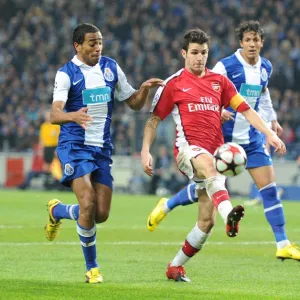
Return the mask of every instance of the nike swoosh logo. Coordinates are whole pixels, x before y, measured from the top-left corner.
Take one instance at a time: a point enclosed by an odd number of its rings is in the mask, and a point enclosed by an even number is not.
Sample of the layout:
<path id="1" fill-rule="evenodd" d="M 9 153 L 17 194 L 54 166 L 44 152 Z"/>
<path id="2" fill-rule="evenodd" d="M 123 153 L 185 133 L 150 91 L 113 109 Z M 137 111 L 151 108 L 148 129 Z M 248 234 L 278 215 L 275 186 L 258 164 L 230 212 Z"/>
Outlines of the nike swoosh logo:
<path id="1" fill-rule="evenodd" d="M 239 73 L 239 74 L 232 75 L 232 77 L 233 79 L 238 77 L 243 73 Z"/>
<path id="2" fill-rule="evenodd" d="M 186 92 L 192 89 L 193 88 L 189 88 L 185 89 L 183 87 L 182 91 L 185 92 Z"/>
<path id="3" fill-rule="evenodd" d="M 216 197 L 216 199 L 218 199 L 223 196 L 226 196 L 226 194 L 222 194 L 222 195 Z"/>
<path id="4" fill-rule="evenodd" d="M 79 79 L 79 80 L 75 82 L 73 80 L 73 85 L 75 85 L 79 83 L 79 82 L 83 80 L 81 79 Z"/>

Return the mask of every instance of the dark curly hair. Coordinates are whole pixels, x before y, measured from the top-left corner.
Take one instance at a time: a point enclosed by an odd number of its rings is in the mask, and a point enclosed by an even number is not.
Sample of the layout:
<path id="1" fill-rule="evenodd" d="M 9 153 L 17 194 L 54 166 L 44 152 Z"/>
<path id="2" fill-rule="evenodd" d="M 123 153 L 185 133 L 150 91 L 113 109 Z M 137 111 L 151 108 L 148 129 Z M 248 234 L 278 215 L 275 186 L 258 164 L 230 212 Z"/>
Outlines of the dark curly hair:
<path id="1" fill-rule="evenodd" d="M 197 28 L 193 29 L 191 29 L 187 31 L 184 35 L 182 42 L 182 49 L 186 51 L 187 51 L 190 43 L 197 43 L 201 45 L 206 43 L 209 44 L 210 37 L 203 31 L 201 29 Z"/>
<path id="2" fill-rule="evenodd" d="M 260 25 L 259 21 L 251 20 L 250 21 L 246 21 L 241 23 L 235 31 L 240 41 L 242 41 L 245 32 L 249 32 L 251 31 L 255 32 L 259 34 L 262 40 L 264 39 L 264 31 L 260 26 Z"/>
<path id="3" fill-rule="evenodd" d="M 86 33 L 93 33 L 100 32 L 99 28 L 92 24 L 88 23 L 82 23 L 78 25 L 77 25 L 73 32 L 73 38 L 72 36 L 73 41 L 73 45 L 76 41 L 76 43 L 81 44 L 84 42 L 84 38 Z"/>

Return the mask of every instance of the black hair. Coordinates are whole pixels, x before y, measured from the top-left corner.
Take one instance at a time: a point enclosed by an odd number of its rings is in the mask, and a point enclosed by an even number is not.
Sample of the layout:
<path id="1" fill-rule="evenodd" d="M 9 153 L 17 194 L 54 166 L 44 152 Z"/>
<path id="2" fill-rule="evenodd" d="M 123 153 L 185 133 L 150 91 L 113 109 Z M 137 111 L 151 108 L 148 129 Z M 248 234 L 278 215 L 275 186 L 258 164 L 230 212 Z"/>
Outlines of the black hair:
<path id="1" fill-rule="evenodd" d="M 201 29 L 197 28 L 193 29 L 191 29 L 187 31 L 184 35 L 182 42 L 182 49 L 186 51 L 187 51 L 190 43 L 197 43 L 201 45 L 206 43 L 209 44 L 210 37 L 203 31 Z"/>
<path id="2" fill-rule="evenodd" d="M 264 31 L 260 26 L 260 25 L 259 21 L 251 20 L 250 21 L 246 21 L 241 23 L 235 31 L 238 36 L 239 40 L 242 41 L 245 32 L 251 32 L 251 31 L 255 32 L 259 34 L 262 40 L 264 39 Z"/>
<path id="3" fill-rule="evenodd" d="M 100 32 L 99 28 L 92 24 L 88 23 L 82 23 L 78 25 L 77 25 L 73 32 L 73 38 L 72 36 L 73 41 L 73 45 L 76 41 L 76 43 L 81 44 L 84 42 L 85 34 L 88 33 L 93 33 Z"/>

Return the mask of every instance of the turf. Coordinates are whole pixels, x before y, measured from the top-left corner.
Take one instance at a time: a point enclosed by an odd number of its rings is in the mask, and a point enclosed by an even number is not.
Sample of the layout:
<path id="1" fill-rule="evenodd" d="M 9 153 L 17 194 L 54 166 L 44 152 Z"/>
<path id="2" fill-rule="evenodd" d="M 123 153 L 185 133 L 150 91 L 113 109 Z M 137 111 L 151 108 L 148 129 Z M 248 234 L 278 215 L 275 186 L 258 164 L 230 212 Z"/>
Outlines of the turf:
<path id="1" fill-rule="evenodd" d="M 148 232 L 145 225 L 147 216 L 157 201 L 157 197 L 143 196 L 114 195 L 110 219 L 104 224 L 98 226 L 97 237 L 98 258 L 105 281 L 99 285 L 89 285 L 84 283 L 85 268 L 74 221 L 64 221 L 60 233 L 55 242 L 49 242 L 45 239 L 43 229 L 46 219 L 46 203 L 48 199 L 55 197 L 66 203 L 76 203 L 73 193 L 45 192 L 30 191 L 26 192 L 0 190 L 0 299 L 159 299 L 300 299 L 299 277 L 300 271 L 300 262 L 288 260 L 282 262 L 275 259 L 275 247 L 272 233 L 264 217 L 262 206 L 247 207 L 239 236 L 230 240 L 225 234 L 224 227 L 219 216 L 212 236 L 203 250 L 186 265 L 187 274 L 191 279 L 192 283 L 177 283 L 167 280 L 164 273 L 167 263 L 173 258 L 190 229 L 195 225 L 197 214 L 197 206 L 181 207 L 171 213 L 161 224 L 155 232 Z M 285 202 L 284 206 L 287 220 L 287 230 L 291 241 L 300 243 L 300 223 L 299 214 L 300 202 Z M 236 204 L 242 200 L 233 200 Z"/>

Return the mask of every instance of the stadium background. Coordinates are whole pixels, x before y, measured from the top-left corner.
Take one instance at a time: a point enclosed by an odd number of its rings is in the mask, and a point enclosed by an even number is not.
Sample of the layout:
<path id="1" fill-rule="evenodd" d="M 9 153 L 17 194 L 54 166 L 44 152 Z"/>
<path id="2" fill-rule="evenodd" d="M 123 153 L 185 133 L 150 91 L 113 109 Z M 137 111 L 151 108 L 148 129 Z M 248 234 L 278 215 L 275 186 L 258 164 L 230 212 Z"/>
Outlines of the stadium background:
<path id="1" fill-rule="evenodd" d="M 262 206 L 248 206 L 239 236 L 233 240 L 225 236 L 223 221 L 218 217 L 213 233 L 204 249 L 185 267 L 192 281 L 187 286 L 167 281 L 164 274 L 167 264 L 182 244 L 183 239 L 195 223 L 197 211 L 196 205 L 176 209 L 153 233 L 146 230 L 146 218 L 159 198 L 155 195 L 127 195 L 122 192 L 140 193 L 155 192 L 155 183 L 145 182 L 139 159 L 142 131 L 150 106 L 150 101 L 141 112 L 132 112 L 123 104 L 116 106 L 112 127 L 115 145 L 114 174 L 117 187 L 113 197 L 111 216 L 107 223 L 97 225 L 97 248 L 101 267 L 105 280 L 104 284 L 92 286 L 83 283 L 85 270 L 74 221 L 65 221 L 56 242 L 48 242 L 44 236 L 43 228 L 47 217 L 45 204 L 52 196 L 72 205 L 77 202 L 73 192 L 36 190 L 41 187 L 41 180 L 33 181 L 33 190 L 0 189 L 0 299 L 36 300 L 129 299 L 171 299 L 252 300 L 299 299 L 299 262 L 288 260 L 283 263 L 275 259 L 274 237 L 264 215 Z M 264 28 L 266 36 L 263 54 L 273 62 L 274 72 L 270 83 L 273 102 L 279 120 L 285 129 L 284 137 L 289 153 L 283 158 L 276 158 L 277 182 L 298 190 L 298 186 L 291 186 L 293 177 L 299 173 L 296 160 L 300 153 L 299 91 L 300 47 L 300 1 L 252 0 L 177 1 L 161 0 L 85 0 L 0 0 L 0 185 L 15 187 L 32 168 L 33 146 L 37 142 L 44 113 L 51 103 L 53 84 L 56 70 L 74 55 L 71 39 L 72 29 L 80 22 L 92 22 L 99 26 L 105 38 L 104 54 L 115 58 L 124 70 L 133 86 L 138 87 L 142 81 L 151 76 L 167 77 L 183 65 L 179 52 L 181 35 L 188 28 L 198 26 L 212 35 L 209 68 L 219 59 L 231 53 L 239 46 L 233 30 L 241 20 L 258 19 Z M 163 177 L 157 186 L 171 188 L 171 182 L 177 189 L 183 184 L 181 175 L 176 174 L 170 155 L 173 131 L 172 119 L 168 119 L 161 124 L 154 149 Z M 286 228 L 291 241 L 300 245 L 299 202 L 285 201 Z M 229 183 L 230 190 L 247 196 L 233 199 L 234 205 L 246 200 L 251 181 L 245 172 Z"/>
<path id="2" fill-rule="evenodd" d="M 300 1 L 249 1 L 245 0 L 195 1 L 142 0 L 112 1 L 96 0 L 84 1 L 50 0 L 0 0 L 0 84 L 1 88 L 0 101 L 0 167 L 5 171 L 0 177 L 0 182 L 5 186 L 16 186 L 31 168 L 32 150 L 38 139 L 40 125 L 43 121 L 44 112 L 51 105 L 54 77 L 58 68 L 69 60 L 74 54 L 71 38 L 72 31 L 78 22 L 91 22 L 99 27 L 104 37 L 104 54 L 116 59 L 127 75 L 129 81 L 136 89 L 146 79 L 150 77 L 166 78 L 184 65 L 180 55 L 180 43 L 183 32 L 188 28 L 199 27 L 204 30 L 212 37 L 208 65 L 211 69 L 218 60 L 234 52 L 239 45 L 234 32 L 235 27 L 243 20 L 258 19 L 265 31 L 265 42 L 262 54 L 272 62 L 274 68 L 272 78 L 269 84 L 274 107 L 278 116 L 278 120 L 284 129 L 283 140 L 287 144 L 288 152 L 284 158 L 274 157 L 279 175 L 279 183 L 286 185 L 298 184 L 293 178 L 298 172 L 296 161 L 300 153 Z M 157 158 L 157 175 L 156 182 L 149 182 L 142 174 L 139 159 L 144 124 L 151 104 L 150 99 L 141 112 L 133 112 L 122 104 L 116 104 L 112 126 L 112 135 L 115 148 L 116 164 L 119 168 L 114 170 L 116 179 L 114 184 L 133 193 L 155 193 L 161 188 L 169 187 L 170 192 L 174 192 L 186 183 L 184 178 L 176 171 L 172 158 L 172 145 L 174 130 L 171 118 L 161 123 L 153 151 Z M 249 190 L 249 177 L 240 177 L 245 192 Z M 233 187 L 242 185 L 233 183 Z"/>

